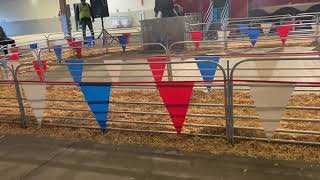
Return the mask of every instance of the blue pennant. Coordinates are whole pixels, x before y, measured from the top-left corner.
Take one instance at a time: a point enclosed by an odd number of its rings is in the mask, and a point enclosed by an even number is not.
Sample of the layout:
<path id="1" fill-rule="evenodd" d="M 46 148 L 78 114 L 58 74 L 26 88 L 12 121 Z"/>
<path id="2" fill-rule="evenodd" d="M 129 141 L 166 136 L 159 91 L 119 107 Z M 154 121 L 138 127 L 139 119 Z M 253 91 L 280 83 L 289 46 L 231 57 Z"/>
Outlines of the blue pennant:
<path id="1" fill-rule="evenodd" d="M 80 83 L 82 81 L 83 65 L 84 61 L 80 59 L 75 59 L 71 60 L 67 60 L 64 62 L 68 65 L 68 69 L 73 78 L 74 82 Z"/>
<path id="2" fill-rule="evenodd" d="M 239 25 L 240 31 L 241 36 L 247 36 L 248 35 L 248 31 L 249 25 L 247 24 L 241 24 Z"/>
<path id="3" fill-rule="evenodd" d="M 37 49 L 38 48 L 38 44 L 36 43 L 32 44 L 30 44 L 30 48 L 33 49 Z"/>
<path id="4" fill-rule="evenodd" d="M 98 123 L 103 133 L 105 133 L 107 125 L 108 116 L 109 108 L 109 102 L 111 89 L 111 85 L 110 84 L 102 85 L 87 85 L 81 84 L 80 86 L 84 96 Z"/>
<path id="5" fill-rule="evenodd" d="M 258 39 L 261 33 L 260 29 L 248 29 L 248 30 L 247 32 L 250 39 L 253 47 L 255 46 Z"/>
<path id="6" fill-rule="evenodd" d="M 93 46 L 94 37 L 92 36 L 87 36 L 85 37 L 84 38 L 84 44 L 87 46 Z"/>
<path id="7" fill-rule="evenodd" d="M 198 57 L 200 58 L 195 58 L 195 60 L 202 61 L 210 61 L 214 63 L 204 62 L 198 62 L 197 65 L 199 69 L 204 81 L 213 81 L 216 73 L 217 68 L 217 64 L 215 63 L 219 63 L 220 59 L 219 57 Z M 211 86 L 207 86 L 208 90 L 210 91 L 212 87 Z"/>
<path id="8" fill-rule="evenodd" d="M 124 52 L 126 50 L 126 46 L 128 43 L 129 37 L 127 36 L 119 36 L 117 37 L 119 41 L 119 42 L 123 49 Z"/>
<path id="9" fill-rule="evenodd" d="M 54 47 L 54 51 L 59 62 L 61 63 L 62 57 L 62 47 L 60 46 L 56 46 L 58 47 Z"/>

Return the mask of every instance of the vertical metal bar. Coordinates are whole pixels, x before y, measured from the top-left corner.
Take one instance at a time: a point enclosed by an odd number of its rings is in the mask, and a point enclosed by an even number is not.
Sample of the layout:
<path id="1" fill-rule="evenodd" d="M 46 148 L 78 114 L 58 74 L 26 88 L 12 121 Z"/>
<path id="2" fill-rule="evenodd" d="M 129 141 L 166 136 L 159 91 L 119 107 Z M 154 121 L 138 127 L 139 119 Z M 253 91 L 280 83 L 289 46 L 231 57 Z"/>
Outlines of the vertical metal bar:
<path id="1" fill-rule="evenodd" d="M 318 38 L 319 34 L 319 27 L 320 29 L 319 24 L 319 14 L 317 14 L 316 19 L 316 43 L 318 47 L 319 45 L 319 36 Z"/>
<path id="2" fill-rule="evenodd" d="M 229 125 L 230 123 L 229 129 L 230 143 L 233 144 L 235 143 L 234 136 L 234 126 L 233 111 L 234 107 L 233 102 L 233 78 L 231 74 L 230 76 L 230 63 L 228 60 L 227 64 L 227 68 L 228 86 L 228 97 L 229 119 Z"/>
<path id="3" fill-rule="evenodd" d="M 226 128 L 226 134 L 227 140 L 229 143 L 231 139 L 230 132 L 230 125 L 229 116 L 230 118 L 229 113 L 229 105 L 228 101 L 229 103 L 228 97 L 229 99 L 228 92 L 228 87 L 229 71 L 229 61 L 227 61 L 227 73 L 225 78 L 224 76 L 224 90 L 225 106 L 225 112 Z"/>
<path id="4" fill-rule="evenodd" d="M 168 63 L 167 66 L 168 80 L 169 81 L 173 81 L 173 76 L 172 67 L 171 63 Z M 172 62 L 171 61 L 169 48 L 167 43 L 167 48 L 165 50 L 166 55 L 168 62 Z"/>
<path id="5" fill-rule="evenodd" d="M 17 76 L 17 72 L 14 68 L 12 64 L 12 67 L 11 72 L 14 79 L 14 81 L 16 93 L 18 103 L 20 112 L 21 123 L 21 127 L 23 128 L 27 128 L 27 123 L 26 114 L 23 102 L 23 98 L 22 97 L 20 88 Z"/>
<path id="6" fill-rule="evenodd" d="M 227 40 L 228 42 L 227 32 L 224 28 L 223 32 L 224 30 L 224 50 L 228 49 L 228 43 Z"/>

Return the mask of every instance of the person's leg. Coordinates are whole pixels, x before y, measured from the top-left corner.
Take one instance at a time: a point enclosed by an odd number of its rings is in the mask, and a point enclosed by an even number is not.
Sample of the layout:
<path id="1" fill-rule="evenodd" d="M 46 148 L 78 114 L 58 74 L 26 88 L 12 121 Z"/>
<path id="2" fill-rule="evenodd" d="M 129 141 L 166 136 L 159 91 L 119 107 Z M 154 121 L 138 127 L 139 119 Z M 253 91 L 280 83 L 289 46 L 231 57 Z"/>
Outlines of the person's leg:
<path id="1" fill-rule="evenodd" d="M 81 23 L 81 26 L 83 34 L 83 38 L 87 37 L 86 36 L 86 20 L 84 19 L 82 19 L 80 23 Z"/>
<path id="2" fill-rule="evenodd" d="M 91 19 L 89 19 L 88 22 L 88 26 L 91 32 L 91 35 L 94 39 L 94 34 L 93 25 Z"/>

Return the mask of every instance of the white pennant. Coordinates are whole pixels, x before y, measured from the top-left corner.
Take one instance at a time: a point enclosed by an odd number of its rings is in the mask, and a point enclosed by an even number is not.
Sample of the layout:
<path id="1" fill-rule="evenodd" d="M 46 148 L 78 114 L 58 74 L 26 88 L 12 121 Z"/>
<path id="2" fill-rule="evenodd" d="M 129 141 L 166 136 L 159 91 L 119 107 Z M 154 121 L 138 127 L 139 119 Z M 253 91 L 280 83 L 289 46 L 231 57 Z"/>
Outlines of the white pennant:
<path id="1" fill-rule="evenodd" d="M 291 95 L 293 93 L 294 87 L 263 87 L 251 86 L 250 90 L 253 97 L 256 108 L 262 122 L 262 126 L 263 126 L 265 131 L 268 138 L 271 138 L 276 129 L 278 128 L 280 124 L 281 118 L 285 110 Z"/>
<path id="2" fill-rule="evenodd" d="M 46 85 L 44 84 L 24 84 L 22 85 L 21 85 L 24 90 L 25 95 L 28 101 L 28 102 L 33 110 L 35 116 L 38 122 L 38 123 L 40 127 L 43 120 L 44 114 L 45 103 L 46 93 Z"/>
<path id="3" fill-rule="evenodd" d="M 123 69 L 123 66 L 121 65 L 105 65 L 106 68 L 110 77 L 109 80 L 110 78 L 112 82 L 119 82 L 120 80 L 121 73 Z M 120 63 L 124 63 L 123 62 L 122 60 L 107 60 L 103 62 L 106 64 Z"/>
<path id="4" fill-rule="evenodd" d="M 37 50 L 31 50 L 31 53 L 34 59 L 34 60 L 38 60 L 38 54 Z"/>
<path id="5" fill-rule="evenodd" d="M 272 25 L 272 23 L 263 23 L 261 24 L 261 28 L 262 28 L 265 35 L 268 35 L 270 32 Z"/>
<path id="6" fill-rule="evenodd" d="M 277 61 L 256 61 L 255 63 L 257 70 L 258 68 L 257 72 L 258 76 L 261 80 L 267 80 L 271 79 L 274 72 L 274 70 L 273 69 L 277 67 L 279 60 L 275 60 Z M 260 70 L 262 69 L 271 69 L 269 70 Z"/>
<path id="7" fill-rule="evenodd" d="M 228 38 L 230 34 L 230 31 L 217 31 L 218 36 L 218 40 L 220 41 L 224 41 L 224 38 L 226 32 L 226 38 Z"/>

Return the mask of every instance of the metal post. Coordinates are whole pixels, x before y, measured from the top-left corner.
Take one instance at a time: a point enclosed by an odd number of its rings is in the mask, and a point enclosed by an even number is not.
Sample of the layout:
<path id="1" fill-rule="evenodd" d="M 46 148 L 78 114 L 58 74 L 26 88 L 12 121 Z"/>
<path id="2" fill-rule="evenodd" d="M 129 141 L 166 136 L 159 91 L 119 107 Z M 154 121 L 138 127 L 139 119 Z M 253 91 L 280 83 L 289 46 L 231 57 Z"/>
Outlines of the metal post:
<path id="1" fill-rule="evenodd" d="M 233 102 L 233 78 L 230 74 L 230 63 L 231 62 L 227 61 L 227 87 L 228 107 L 228 117 L 229 125 L 228 129 L 229 135 L 229 143 L 233 144 L 235 143 L 234 136 L 234 128 L 233 111 L 233 107 L 234 109 Z"/>
<path id="2" fill-rule="evenodd" d="M 17 99 L 18 103 L 21 116 L 20 119 L 21 117 L 21 127 L 23 128 L 27 128 L 27 123 L 26 114 L 23 102 L 23 98 L 22 97 L 20 88 L 17 76 L 17 72 L 14 68 L 13 65 L 11 71 L 11 72 L 13 76 L 14 80 L 15 87 Z"/>
<path id="3" fill-rule="evenodd" d="M 228 43 L 227 40 L 228 42 L 227 32 L 224 28 L 224 50 L 228 49 Z"/>
<path id="4" fill-rule="evenodd" d="M 319 24 L 319 14 L 317 14 L 316 19 L 316 43 L 319 44 L 319 36 L 318 38 L 319 34 L 319 29 L 320 31 L 319 27 L 320 29 Z"/>
<path id="5" fill-rule="evenodd" d="M 168 81 L 173 81 L 173 78 L 172 67 L 171 63 L 170 63 L 168 64 L 167 65 L 167 69 L 168 77 Z M 170 62 L 171 62 L 170 53 L 168 50 L 169 48 L 167 43 L 166 54 L 168 62 Z"/>
<path id="6" fill-rule="evenodd" d="M 229 105 L 228 101 L 229 103 L 228 97 L 229 99 L 228 92 L 228 85 L 229 73 L 227 73 L 225 78 L 224 81 L 224 90 L 225 106 L 225 112 L 226 128 L 226 137 L 228 142 L 230 142 L 230 125 L 229 116 L 230 118 L 229 113 Z M 229 68 L 229 60 L 227 63 L 227 68 Z"/>

